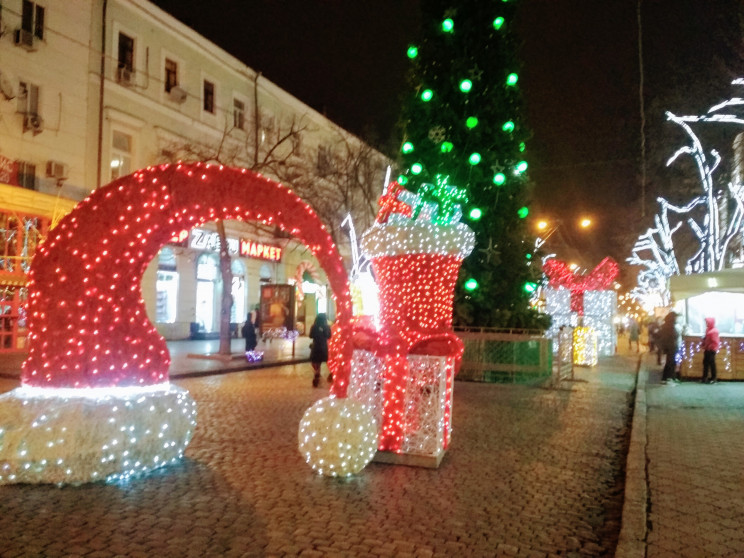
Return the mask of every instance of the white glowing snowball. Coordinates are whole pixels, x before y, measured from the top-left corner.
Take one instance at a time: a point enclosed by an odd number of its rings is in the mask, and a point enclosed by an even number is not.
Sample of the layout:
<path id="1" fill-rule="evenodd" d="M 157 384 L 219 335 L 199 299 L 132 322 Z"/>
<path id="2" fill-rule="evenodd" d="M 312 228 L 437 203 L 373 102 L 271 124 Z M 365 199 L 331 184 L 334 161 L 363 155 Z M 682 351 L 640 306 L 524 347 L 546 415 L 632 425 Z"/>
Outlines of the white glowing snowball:
<path id="1" fill-rule="evenodd" d="M 378 429 L 376 421 L 366 406 L 359 402 L 348 398 L 340 399 L 328 397 L 319 400 L 306 411 L 300 423 L 298 437 L 300 453 L 316 472 L 326 476 L 349 476 L 359 472 L 371 461 L 375 454 L 378 440 Z"/>

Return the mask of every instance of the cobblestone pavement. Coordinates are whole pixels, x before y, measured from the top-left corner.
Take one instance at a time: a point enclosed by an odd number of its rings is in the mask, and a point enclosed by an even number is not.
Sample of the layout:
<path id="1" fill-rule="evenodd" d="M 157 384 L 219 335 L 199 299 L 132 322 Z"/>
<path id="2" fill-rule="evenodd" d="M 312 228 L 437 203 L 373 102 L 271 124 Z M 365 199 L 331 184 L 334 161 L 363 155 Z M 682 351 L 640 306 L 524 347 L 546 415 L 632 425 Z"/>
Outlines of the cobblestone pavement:
<path id="1" fill-rule="evenodd" d="M 0 486 L 0 557 L 33 556 L 139 557 L 270 556 L 352 556 L 356 557 L 507 556 L 612 556 L 617 541 L 623 500 L 623 471 L 635 367 L 635 357 L 616 356 L 601 363 L 599 369 L 579 370 L 575 381 L 564 382 L 558 389 L 459 382 L 455 385 L 453 442 L 439 469 L 435 470 L 372 463 L 351 481 L 316 477 L 297 451 L 297 427 L 303 412 L 326 391 L 310 388 L 310 365 L 296 365 L 178 381 L 198 402 L 198 429 L 182 463 L 122 485 L 95 484 L 61 488 L 37 485 Z M 12 380 L 0 380 L 0 391 L 16 386 Z"/>
<path id="2" fill-rule="evenodd" d="M 659 366 L 649 366 L 650 373 L 647 389 L 647 471 L 650 506 L 648 515 L 647 558 L 744 557 L 744 407 L 744 383 L 724 382 L 709 386 L 694 382 L 684 382 L 674 387 L 660 385 Z"/>

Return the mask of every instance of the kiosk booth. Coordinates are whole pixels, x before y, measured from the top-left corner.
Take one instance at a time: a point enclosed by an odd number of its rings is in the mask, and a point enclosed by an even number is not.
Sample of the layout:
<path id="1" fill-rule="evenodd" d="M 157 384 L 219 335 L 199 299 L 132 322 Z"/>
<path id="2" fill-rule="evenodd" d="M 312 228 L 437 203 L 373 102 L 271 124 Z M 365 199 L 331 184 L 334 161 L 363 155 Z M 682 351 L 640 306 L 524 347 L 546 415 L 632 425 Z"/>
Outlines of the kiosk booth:
<path id="1" fill-rule="evenodd" d="M 702 378 L 702 341 L 705 331 L 705 317 L 714 317 L 721 337 L 721 347 L 716 357 L 718 376 L 718 380 L 744 380 L 744 269 L 728 269 L 721 271 L 687 275 L 674 276 L 670 278 L 670 290 L 675 304 L 674 308 L 684 322 L 681 373 L 684 378 Z"/>

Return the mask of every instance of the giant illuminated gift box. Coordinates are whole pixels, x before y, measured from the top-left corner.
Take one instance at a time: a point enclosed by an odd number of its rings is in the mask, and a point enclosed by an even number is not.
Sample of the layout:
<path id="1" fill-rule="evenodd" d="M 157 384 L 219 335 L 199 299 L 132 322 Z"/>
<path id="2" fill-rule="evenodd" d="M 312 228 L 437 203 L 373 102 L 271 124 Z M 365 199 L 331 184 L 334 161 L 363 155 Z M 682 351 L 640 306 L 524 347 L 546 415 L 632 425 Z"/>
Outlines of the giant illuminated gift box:
<path id="1" fill-rule="evenodd" d="M 581 366 L 587 366 L 592 367 L 597 365 L 598 361 L 598 352 L 597 333 L 592 327 L 580 326 L 574 329 L 573 338 L 574 355 L 573 360 L 574 364 Z"/>
<path id="2" fill-rule="evenodd" d="M 458 201 L 463 201 L 464 191 L 445 185 L 432 188 L 435 202 L 426 201 L 421 194 L 413 195 L 394 183 L 380 201 L 381 209 L 376 222 L 362 237 L 362 250 L 371 261 L 379 288 L 380 306 L 379 324 L 368 317 L 356 319 L 353 340 L 354 352 L 350 390 L 375 409 L 381 426 L 377 455 L 374 460 L 437 467 L 450 441 L 453 381 L 463 353 L 463 343 L 452 331 L 454 289 L 462 259 L 473 250 L 475 233 L 459 221 L 462 214 Z"/>
<path id="3" fill-rule="evenodd" d="M 571 311 L 571 291 L 567 288 L 562 286 L 557 288 L 548 287 L 543 290 L 545 299 L 546 312 L 552 319 L 550 328 L 546 332 L 546 337 L 553 339 L 557 338 L 560 328 L 565 326 L 574 327 L 578 326 L 578 313 Z M 557 346 L 553 346 L 554 351 L 557 350 Z"/>
<path id="4" fill-rule="evenodd" d="M 614 354 L 617 342 L 614 321 L 617 305 L 617 293 L 613 290 L 604 290 L 602 291 L 586 291 L 584 294 L 584 312 L 583 325 L 590 327 L 596 331 L 598 348 L 597 349 L 599 356 L 610 356 Z"/>
<path id="5" fill-rule="evenodd" d="M 555 291 L 561 293 L 570 292 L 570 310 L 576 314 L 581 325 L 589 326 L 597 337 L 597 350 L 599 355 L 606 356 L 614 354 L 616 341 L 613 323 L 616 307 L 616 293 L 609 289 L 613 284 L 619 272 L 619 268 L 616 262 L 609 257 L 604 259 L 589 274 L 580 274 L 571 270 L 567 263 L 554 259 L 548 260 L 542 268 L 548 279 L 548 287 L 546 291 L 546 305 L 555 322 L 565 317 L 565 298 L 559 299 L 558 293 L 553 293 L 553 306 L 547 304 L 548 293 Z M 578 360 L 584 363 L 586 359 L 582 357 Z M 557 313 L 551 314 L 551 309 Z"/>

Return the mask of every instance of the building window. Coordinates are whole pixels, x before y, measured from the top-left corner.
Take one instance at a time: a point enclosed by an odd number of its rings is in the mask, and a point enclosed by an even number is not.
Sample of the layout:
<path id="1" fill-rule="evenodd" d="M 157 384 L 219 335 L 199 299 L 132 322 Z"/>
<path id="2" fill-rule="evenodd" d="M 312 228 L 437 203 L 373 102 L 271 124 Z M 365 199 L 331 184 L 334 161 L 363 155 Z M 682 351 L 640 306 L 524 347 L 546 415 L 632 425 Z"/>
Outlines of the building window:
<path id="1" fill-rule="evenodd" d="M 23 0 L 22 9 L 22 15 L 21 28 L 25 33 L 30 34 L 39 39 L 44 39 L 44 25 L 45 11 L 44 7 L 40 6 L 29 0 Z"/>
<path id="2" fill-rule="evenodd" d="M 130 174 L 132 163 L 132 136 L 116 130 L 113 133 L 110 165 L 111 169 L 111 180 Z"/>
<path id="3" fill-rule="evenodd" d="M 120 31 L 118 41 L 118 53 L 117 76 L 117 80 L 120 82 L 130 82 L 134 71 L 134 39 L 121 32 Z"/>
<path id="4" fill-rule="evenodd" d="M 233 104 L 233 125 L 235 128 L 244 129 L 245 123 L 245 103 L 237 99 L 234 99 Z"/>
<path id="5" fill-rule="evenodd" d="M 32 190 L 36 190 L 36 165 L 22 161 L 17 161 L 18 177 L 18 185 L 24 188 Z"/>
<path id="6" fill-rule="evenodd" d="M 214 114 L 215 110 L 215 105 L 214 101 L 215 95 L 215 84 L 207 80 L 204 80 L 203 85 L 203 107 L 204 111 Z"/>
<path id="7" fill-rule="evenodd" d="M 244 321 L 246 314 L 246 282 L 245 275 L 246 273 L 244 264 L 238 259 L 233 259 L 231 263 L 232 283 L 231 294 L 233 298 L 233 302 L 230 313 L 230 322 L 235 323 Z"/>
<path id="8" fill-rule="evenodd" d="M 174 61 L 170 59 L 166 58 L 165 61 L 165 91 L 170 92 L 172 88 L 179 85 L 178 76 L 178 64 Z"/>
<path id="9" fill-rule="evenodd" d="M 332 159 L 331 148 L 327 146 L 318 146 L 317 166 L 317 170 L 320 175 L 324 175 L 330 173 L 332 169 Z"/>
<path id="10" fill-rule="evenodd" d="M 25 115 L 38 115 L 39 93 L 39 86 L 24 82 L 19 82 L 18 107 L 18 112 L 19 112 Z"/>

